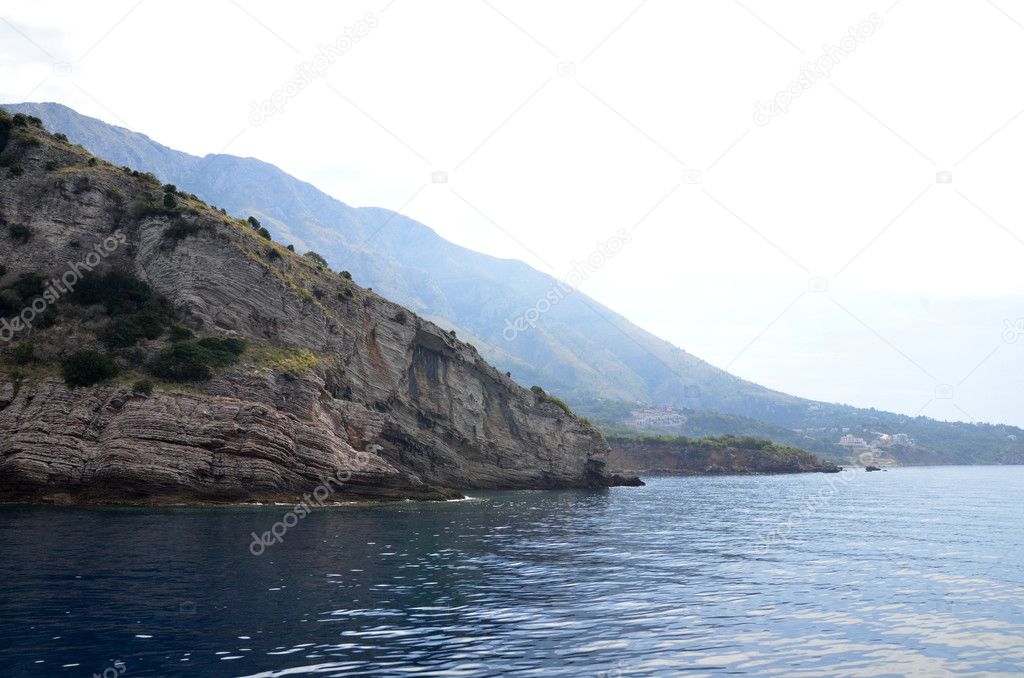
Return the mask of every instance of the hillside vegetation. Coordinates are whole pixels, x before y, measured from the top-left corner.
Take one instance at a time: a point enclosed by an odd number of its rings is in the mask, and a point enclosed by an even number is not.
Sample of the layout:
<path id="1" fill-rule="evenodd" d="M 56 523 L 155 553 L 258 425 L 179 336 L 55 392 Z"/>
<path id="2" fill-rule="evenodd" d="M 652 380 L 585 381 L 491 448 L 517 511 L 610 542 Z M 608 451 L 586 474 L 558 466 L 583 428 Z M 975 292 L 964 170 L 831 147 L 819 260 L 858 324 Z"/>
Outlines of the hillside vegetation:
<path id="1" fill-rule="evenodd" d="M 612 436 L 607 439 L 613 448 L 609 463 L 615 469 L 632 473 L 659 473 L 693 475 L 796 473 L 807 472 L 839 472 L 840 466 L 822 461 L 815 455 L 807 451 L 752 437 L 722 436 L 694 439 L 670 436 L 644 436 L 628 437 Z"/>

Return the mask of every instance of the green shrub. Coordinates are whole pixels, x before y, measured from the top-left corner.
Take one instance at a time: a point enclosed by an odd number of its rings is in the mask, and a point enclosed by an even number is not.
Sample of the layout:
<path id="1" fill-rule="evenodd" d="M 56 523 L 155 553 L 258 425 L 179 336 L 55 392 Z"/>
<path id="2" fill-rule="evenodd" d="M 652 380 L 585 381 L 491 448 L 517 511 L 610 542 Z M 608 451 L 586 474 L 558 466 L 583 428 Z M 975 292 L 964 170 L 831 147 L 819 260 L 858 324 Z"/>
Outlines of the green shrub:
<path id="1" fill-rule="evenodd" d="M 182 219 L 178 219 L 166 230 L 164 235 L 169 241 L 176 242 L 183 240 L 188 237 L 199 233 L 202 228 L 200 225 L 188 222 Z"/>
<path id="2" fill-rule="evenodd" d="M 23 244 L 28 242 L 32 234 L 31 230 L 28 226 L 21 224 L 10 224 L 8 228 L 10 236 L 13 240 L 18 240 Z"/>
<path id="3" fill-rule="evenodd" d="M 19 276 L 19 278 L 11 285 L 11 289 L 17 292 L 23 301 L 28 301 L 37 297 L 43 294 L 45 283 L 44 279 L 39 275 L 32 273 L 27 273 Z"/>
<path id="4" fill-rule="evenodd" d="M 152 394 L 154 386 L 153 382 L 148 379 L 142 379 L 135 382 L 132 387 L 133 393 L 148 396 Z"/>
<path id="5" fill-rule="evenodd" d="M 36 318 L 34 325 L 37 329 L 46 329 L 55 325 L 57 316 L 57 310 L 55 306 L 51 305 L 45 312 Z"/>
<path id="6" fill-rule="evenodd" d="M 309 251 L 304 254 L 304 256 L 314 262 L 317 267 L 325 270 L 329 268 L 329 265 L 327 261 L 323 256 L 318 253 L 313 251 Z"/>
<path id="7" fill-rule="evenodd" d="M 295 252 L 295 248 L 293 244 L 289 244 L 288 246 L 287 244 L 287 249 L 292 252 Z"/>
<path id="8" fill-rule="evenodd" d="M 154 308 L 126 316 L 113 318 L 100 333 L 100 339 L 110 348 L 127 348 L 133 346 L 143 339 L 157 339 L 162 335 L 166 324 L 166 319 L 159 314 Z"/>
<path id="9" fill-rule="evenodd" d="M 177 189 L 175 185 L 168 183 L 169 184 L 164 184 L 162 188 L 165 194 L 172 194 L 177 193 Z"/>
<path id="10" fill-rule="evenodd" d="M 33 342 L 27 342 L 14 348 L 12 352 L 12 361 L 18 365 L 26 365 L 35 359 L 35 346 Z"/>
<path id="11" fill-rule="evenodd" d="M 236 363 L 246 348 L 246 344 L 243 340 L 235 338 L 207 337 L 198 341 L 197 345 L 208 352 L 211 365 L 219 367 L 226 366 Z"/>
<path id="12" fill-rule="evenodd" d="M 91 166 L 95 166 L 99 163 L 95 157 L 91 157 L 88 161 L 87 165 Z"/>
<path id="13" fill-rule="evenodd" d="M 54 160 L 50 160 L 46 162 L 45 167 L 46 171 L 54 171 L 59 168 L 59 163 Z"/>
<path id="14" fill-rule="evenodd" d="M 55 139 L 66 143 L 68 142 L 68 138 L 64 133 L 60 133 L 58 132 L 53 135 Z"/>
<path id="15" fill-rule="evenodd" d="M 160 204 L 147 200 L 140 200 L 133 204 L 131 210 L 132 216 L 136 219 L 143 219 L 150 216 L 176 216 L 177 212 L 164 207 Z"/>
<path id="16" fill-rule="evenodd" d="M 193 343 L 179 343 L 163 350 L 151 364 L 150 370 L 153 375 L 160 378 L 178 382 L 207 380 L 213 375 L 208 362 L 208 354 L 204 349 Z"/>
<path id="17" fill-rule="evenodd" d="M 148 284 L 129 273 L 121 271 L 112 271 L 105 274 L 86 277 L 80 282 L 71 300 L 82 305 L 102 304 L 111 320 L 99 334 L 99 338 L 110 348 L 125 348 L 133 346 L 143 339 L 158 339 L 174 319 L 173 309 L 168 301 L 157 294 Z"/>
<path id="18" fill-rule="evenodd" d="M 260 227 L 258 230 L 259 235 L 264 238 L 268 240 L 272 240 L 272 237 L 269 231 L 264 227 Z"/>
<path id="19" fill-rule="evenodd" d="M 24 174 L 24 169 L 20 162 L 14 161 L 16 162 L 11 163 L 8 169 L 8 177 L 12 178 L 20 176 Z"/>
<path id="20" fill-rule="evenodd" d="M 348 280 L 352 280 L 352 276 L 350 272 L 346 270 L 344 270 L 340 272 L 341 277 L 342 277 Z"/>
<path id="21" fill-rule="evenodd" d="M 29 121 L 27 115 L 20 113 L 16 113 L 13 117 L 12 121 L 14 126 L 24 127 L 27 126 Z"/>
<path id="22" fill-rule="evenodd" d="M 185 342 L 174 344 L 161 352 L 150 366 L 150 373 L 160 378 L 177 382 L 202 381 L 211 378 L 214 368 L 227 366 L 236 363 L 245 348 L 245 341 L 231 338 L 208 337 L 195 342 Z"/>
<path id="23" fill-rule="evenodd" d="M 171 327 L 169 334 L 169 338 L 172 343 L 176 343 L 190 340 L 194 337 L 194 333 L 190 329 L 177 325 Z"/>
<path id="24" fill-rule="evenodd" d="M 5 115 L 0 115 L 0 153 L 5 149 L 9 139 L 12 126 L 12 122 L 10 118 Z"/>
<path id="25" fill-rule="evenodd" d="M 62 372 L 66 384 L 71 387 L 88 386 L 111 379 L 118 374 L 118 368 L 110 357 L 102 353 L 87 350 L 76 352 L 62 362 Z"/>
<path id="26" fill-rule="evenodd" d="M 12 290 L 0 290 L 0 318 L 6 318 L 15 315 L 20 311 L 22 304 L 20 300 Z"/>
<path id="27" fill-rule="evenodd" d="M 163 199 L 163 204 L 165 208 L 172 210 L 177 208 L 177 200 L 173 193 L 165 193 Z"/>
<path id="28" fill-rule="evenodd" d="M 79 304 L 86 305 L 103 304 L 110 315 L 130 314 L 141 310 L 147 302 L 157 296 L 150 286 L 130 273 L 116 270 L 104 274 L 87 276 L 79 282 L 72 299 Z"/>
<path id="29" fill-rule="evenodd" d="M 247 220 L 248 223 L 253 230 L 259 231 L 262 227 L 260 221 L 253 216 L 249 216 Z"/>

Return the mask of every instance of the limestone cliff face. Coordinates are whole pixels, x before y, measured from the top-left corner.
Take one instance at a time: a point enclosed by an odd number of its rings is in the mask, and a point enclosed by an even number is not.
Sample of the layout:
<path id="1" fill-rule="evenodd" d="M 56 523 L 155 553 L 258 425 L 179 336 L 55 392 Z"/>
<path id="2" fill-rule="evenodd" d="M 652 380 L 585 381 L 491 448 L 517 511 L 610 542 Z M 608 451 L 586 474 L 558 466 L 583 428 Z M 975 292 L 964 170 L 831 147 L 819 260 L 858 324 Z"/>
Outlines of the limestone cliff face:
<path id="1" fill-rule="evenodd" d="M 260 237 L 253 229 L 185 197 L 175 209 L 154 209 L 162 196 L 160 185 L 101 162 L 95 163 L 84 151 L 31 126 L 11 129 L 0 162 L 21 168 L 0 180 L 0 262 L 6 269 L 0 288 L 28 272 L 58 278 L 111 237 L 122 240 L 89 276 L 113 269 L 131 272 L 169 300 L 182 324 L 199 334 L 245 338 L 249 347 L 239 364 L 219 371 L 212 380 L 183 385 L 158 383 L 151 395 L 134 394 L 131 383 L 148 357 L 166 341 L 156 340 L 114 355 L 123 377 L 87 388 L 69 388 L 48 364 L 75 350 L 99 346 L 90 319 L 26 332 L 41 356 L 35 368 L 0 370 L 0 499 L 141 500 L 229 500 L 290 498 L 314 489 L 325 476 L 345 476 L 338 498 L 448 497 L 471 488 L 539 488 L 607 486 L 622 481 L 606 473 L 609 446 L 597 430 L 495 370 L 469 345 L 410 312 Z"/>

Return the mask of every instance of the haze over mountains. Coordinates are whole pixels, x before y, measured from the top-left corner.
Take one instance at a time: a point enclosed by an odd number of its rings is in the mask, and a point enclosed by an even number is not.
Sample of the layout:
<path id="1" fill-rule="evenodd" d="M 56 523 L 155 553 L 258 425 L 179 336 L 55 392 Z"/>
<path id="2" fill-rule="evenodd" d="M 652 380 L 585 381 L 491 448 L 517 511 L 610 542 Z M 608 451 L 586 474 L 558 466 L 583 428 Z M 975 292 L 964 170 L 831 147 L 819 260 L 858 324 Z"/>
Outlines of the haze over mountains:
<path id="1" fill-rule="evenodd" d="M 735 377 L 658 338 L 580 292 L 565 294 L 557 280 L 523 263 L 481 254 L 448 242 L 425 225 L 384 208 L 353 208 L 265 162 L 228 155 L 195 156 L 164 147 L 144 135 L 81 115 L 58 103 L 3 105 L 7 110 L 39 116 L 50 130 L 66 134 L 70 140 L 117 164 L 152 173 L 238 216 L 255 215 L 279 242 L 293 243 L 299 251 L 314 250 L 325 256 L 333 268 L 349 270 L 357 282 L 449 328 L 477 346 L 484 357 L 524 385 L 538 384 L 563 397 L 575 408 L 610 426 L 623 424 L 636 406 L 686 408 L 680 421 L 666 431 L 691 435 L 709 433 L 757 434 L 818 450 L 836 452 L 835 443 L 845 428 L 856 434 L 907 432 L 932 456 L 906 454 L 907 462 L 1010 462 L 1024 460 L 1024 431 L 1015 427 L 951 423 L 818 402 L 779 393 Z M 534 325 L 515 332 L 508 328 L 532 309 L 541 310 Z M 711 410 L 728 416 L 689 412 Z"/>

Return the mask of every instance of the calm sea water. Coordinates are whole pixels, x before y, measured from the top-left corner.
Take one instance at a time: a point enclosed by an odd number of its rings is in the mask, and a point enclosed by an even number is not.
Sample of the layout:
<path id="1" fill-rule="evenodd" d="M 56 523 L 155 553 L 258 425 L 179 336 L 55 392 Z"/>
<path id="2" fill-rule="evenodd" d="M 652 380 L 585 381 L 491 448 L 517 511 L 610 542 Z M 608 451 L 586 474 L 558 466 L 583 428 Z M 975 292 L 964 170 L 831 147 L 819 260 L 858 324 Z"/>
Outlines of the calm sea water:
<path id="1" fill-rule="evenodd" d="M 599 491 L 488 493 L 464 502 L 323 509 L 294 521 L 281 540 L 254 557 L 252 533 L 268 531 L 287 508 L 192 509 L 0 508 L 0 676 L 291 676 L 407 675 L 420 676 L 640 676 L 709 675 L 860 676 L 1023 675 L 1024 663 L 1024 467 L 902 469 L 872 474 L 650 479 L 648 487 Z"/>

